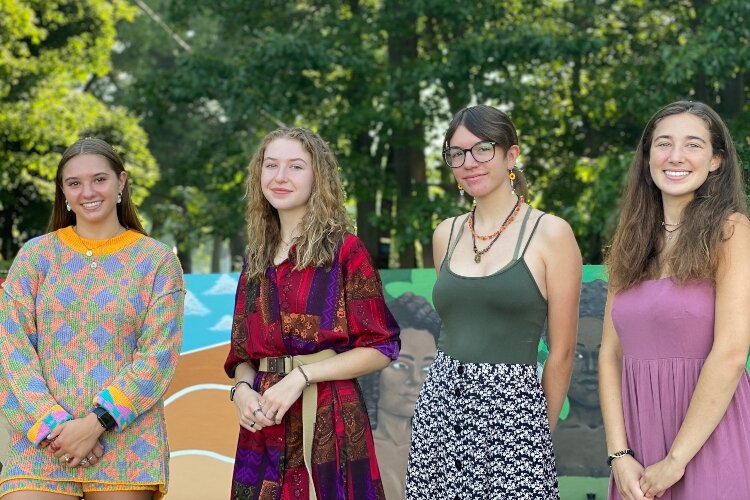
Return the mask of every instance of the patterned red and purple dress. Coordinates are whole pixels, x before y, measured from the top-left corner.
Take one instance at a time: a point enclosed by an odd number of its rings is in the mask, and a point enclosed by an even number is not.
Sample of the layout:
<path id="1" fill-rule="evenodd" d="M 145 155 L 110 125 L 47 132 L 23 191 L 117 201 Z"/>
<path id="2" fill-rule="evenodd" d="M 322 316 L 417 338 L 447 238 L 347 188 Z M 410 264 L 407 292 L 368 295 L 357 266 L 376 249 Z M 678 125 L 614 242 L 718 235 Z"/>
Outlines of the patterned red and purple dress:
<path id="1" fill-rule="evenodd" d="M 225 366 L 226 373 L 232 378 L 238 363 L 251 362 L 257 368 L 259 358 L 314 353 L 328 348 L 340 353 L 356 347 L 372 347 L 393 359 L 397 358 L 400 345 L 398 326 L 385 305 L 380 278 L 362 242 L 355 235 L 346 235 L 337 259 L 330 268 L 309 268 L 294 270 L 290 260 L 268 268 L 262 280 L 250 280 L 244 270 L 240 277 L 236 298 L 231 347 Z M 375 454 L 371 430 L 361 391 L 354 379 L 319 383 L 317 414 L 312 453 L 313 477 L 319 500 L 349 499 L 364 500 L 385 498 Z M 303 459 L 301 405 L 299 399 L 290 409 L 280 424 L 255 433 L 240 428 L 232 488 L 232 499 L 252 500 L 309 499 L 308 478 Z M 254 382 L 254 389 L 261 393 L 280 380 L 281 375 L 259 371 Z"/>

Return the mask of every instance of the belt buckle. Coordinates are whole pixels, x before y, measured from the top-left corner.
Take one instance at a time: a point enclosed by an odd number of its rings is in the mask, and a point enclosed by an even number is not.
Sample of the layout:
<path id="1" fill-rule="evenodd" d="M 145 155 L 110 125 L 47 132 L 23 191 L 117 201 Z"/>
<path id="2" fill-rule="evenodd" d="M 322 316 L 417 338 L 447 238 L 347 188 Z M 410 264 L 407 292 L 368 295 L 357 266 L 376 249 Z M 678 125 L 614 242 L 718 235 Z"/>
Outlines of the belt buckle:
<path id="1" fill-rule="evenodd" d="M 268 359 L 268 372 L 276 373 L 284 375 L 288 373 L 286 370 L 286 359 L 292 356 L 283 356 L 279 357 L 272 357 Z"/>

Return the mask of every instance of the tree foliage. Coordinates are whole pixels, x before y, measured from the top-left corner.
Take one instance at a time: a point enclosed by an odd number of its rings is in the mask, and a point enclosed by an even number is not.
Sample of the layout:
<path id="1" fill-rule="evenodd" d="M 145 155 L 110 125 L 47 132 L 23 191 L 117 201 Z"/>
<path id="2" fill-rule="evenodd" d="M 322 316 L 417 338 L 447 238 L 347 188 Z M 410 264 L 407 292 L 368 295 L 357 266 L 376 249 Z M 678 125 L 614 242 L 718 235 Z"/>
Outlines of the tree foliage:
<path id="1" fill-rule="evenodd" d="M 132 178 L 133 195 L 136 202 L 145 199 L 148 187 L 154 183 L 158 175 L 155 163 L 146 146 L 147 137 L 130 112 L 120 107 L 111 107 L 87 92 L 87 85 L 95 78 L 109 71 L 110 54 L 115 38 L 115 24 L 132 16 L 134 10 L 124 1 L 87 0 L 83 1 L 61 0 L 0 0 L 0 226 L 1 256 L 12 257 L 23 241 L 44 231 L 48 221 L 54 189 L 55 170 L 61 152 L 80 136 L 93 135 L 105 138 L 122 151 Z"/>
<path id="2" fill-rule="evenodd" d="M 586 262 L 597 263 L 612 230 L 624 176 L 640 133 L 649 116 L 664 104 L 682 98 L 702 100 L 714 106 L 729 123 L 744 159 L 749 154 L 750 116 L 747 112 L 750 4 L 741 0 L 611 0 L 530 0 L 455 2 L 444 0 L 300 0 L 282 3 L 275 0 L 194 2 L 186 0 L 150 0 L 136 11 L 116 1 L 111 8 L 120 14 L 113 72 L 107 72 L 106 56 L 82 58 L 77 89 L 90 90 L 102 101 L 126 108 L 141 119 L 163 175 L 144 204 L 157 234 L 174 236 L 186 269 L 190 270 L 190 250 L 203 238 L 232 239 L 234 253 L 242 253 L 244 168 L 260 137 L 280 125 L 304 125 L 319 132 L 337 151 L 360 235 L 381 267 L 389 264 L 388 242 L 400 266 L 432 265 L 430 236 L 439 219 L 463 211 L 451 173 L 440 161 L 441 134 L 451 116 L 463 106 L 481 101 L 507 110 L 519 128 L 522 154 L 535 206 L 562 216 L 573 225 Z M 15 14 L 14 29 L 26 30 L 23 15 Z M 33 34 L 24 34 L 19 40 L 33 40 Z M 34 144 L 58 144 L 43 139 Z M 35 120 L 21 119 L 25 127 Z"/>
<path id="3" fill-rule="evenodd" d="M 216 175 L 226 195 L 205 206 L 231 225 L 240 226 L 241 212 L 218 211 L 220 206 L 237 205 L 243 167 L 258 137 L 280 124 L 308 126 L 320 132 L 337 150 L 350 197 L 355 200 L 359 233 L 382 266 L 388 262 L 380 243 L 388 237 L 398 251 L 400 266 L 431 265 L 430 234 L 439 219 L 461 211 L 450 172 L 439 162 L 440 133 L 452 114 L 467 103 L 486 102 L 507 109 L 520 129 L 523 160 L 530 178 L 534 205 L 567 218 L 574 227 L 587 262 L 598 262 L 611 230 L 624 175 L 642 127 L 656 108 L 679 98 L 701 99 L 716 107 L 729 122 L 742 150 L 746 152 L 750 121 L 746 117 L 748 29 L 749 6 L 743 1 L 667 0 L 646 3 L 641 0 L 620 0 L 472 2 L 372 0 L 297 1 L 281 5 L 275 0 L 218 0 L 197 5 L 186 0 L 161 0 L 157 9 L 179 33 L 194 33 L 190 51 L 171 50 L 169 74 L 156 72 L 160 100 L 195 112 L 211 102 L 220 114 L 199 119 L 220 131 L 222 140 L 209 151 L 202 140 L 186 149 L 210 167 L 210 174 L 186 183 L 186 172 L 176 171 L 183 190 L 210 184 Z M 231 233 L 210 214 L 203 225 L 209 233 Z"/>

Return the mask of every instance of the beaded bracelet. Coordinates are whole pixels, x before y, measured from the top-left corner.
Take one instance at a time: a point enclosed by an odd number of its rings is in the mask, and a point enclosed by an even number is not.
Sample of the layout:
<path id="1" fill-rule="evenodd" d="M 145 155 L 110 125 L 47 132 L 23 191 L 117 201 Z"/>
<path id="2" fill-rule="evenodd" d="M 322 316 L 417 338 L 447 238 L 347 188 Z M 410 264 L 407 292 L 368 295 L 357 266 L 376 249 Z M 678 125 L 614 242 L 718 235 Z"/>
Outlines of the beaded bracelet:
<path id="1" fill-rule="evenodd" d="M 628 448 L 627 449 L 621 450 L 608 455 L 607 462 L 607 464 L 611 469 L 612 465 L 612 461 L 617 458 L 627 455 L 634 457 L 634 453 L 632 449 Z"/>

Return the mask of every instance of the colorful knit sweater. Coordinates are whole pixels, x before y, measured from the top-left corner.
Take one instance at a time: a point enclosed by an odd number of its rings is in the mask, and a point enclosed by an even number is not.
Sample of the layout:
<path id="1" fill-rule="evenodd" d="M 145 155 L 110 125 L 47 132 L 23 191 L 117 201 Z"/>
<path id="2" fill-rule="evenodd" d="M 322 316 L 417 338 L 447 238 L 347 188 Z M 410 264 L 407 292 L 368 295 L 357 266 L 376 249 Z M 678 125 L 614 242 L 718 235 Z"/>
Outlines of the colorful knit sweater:
<path id="1" fill-rule="evenodd" d="M 14 428 L 10 441 L 10 455 L 0 475 L 0 495 L 4 492 L 3 483 L 10 478 L 34 478 L 137 485 L 158 485 L 166 492 L 168 451 L 162 397 L 172 377 L 178 358 L 181 341 L 184 286 L 182 271 L 178 259 L 167 246 L 133 231 L 127 231 L 104 244 L 80 239 L 70 226 L 29 241 L 20 251 L 3 286 L 3 296 L 0 302 L 0 406 Z M 96 404 L 110 411 L 117 423 L 115 431 L 105 432 L 99 440 L 106 451 L 98 465 L 85 468 L 65 468 L 41 445 L 51 430 L 69 419 L 84 417 Z M 93 249 L 93 256 L 87 256 L 87 249 Z"/>

